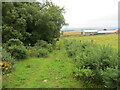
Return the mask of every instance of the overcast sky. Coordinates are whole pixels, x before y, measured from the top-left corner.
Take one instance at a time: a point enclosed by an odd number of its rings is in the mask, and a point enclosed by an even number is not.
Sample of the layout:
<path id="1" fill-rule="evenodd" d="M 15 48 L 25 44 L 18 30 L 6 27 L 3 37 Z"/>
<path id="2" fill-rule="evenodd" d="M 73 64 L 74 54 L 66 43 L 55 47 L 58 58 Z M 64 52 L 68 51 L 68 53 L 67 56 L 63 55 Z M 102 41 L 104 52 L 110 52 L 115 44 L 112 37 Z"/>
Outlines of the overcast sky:
<path id="1" fill-rule="evenodd" d="M 120 0 L 52 0 L 53 2 L 59 6 L 64 7 L 65 7 L 66 11 L 65 18 L 66 22 L 70 24 L 69 25 L 67 28 L 89 28 L 87 27 L 92 28 L 96 27 L 103 28 L 111 28 L 116 27 L 117 29 L 118 25 L 118 3 Z M 42 0 L 37 0 L 40 1 Z M 62 27 L 65 28 L 67 27 Z"/>

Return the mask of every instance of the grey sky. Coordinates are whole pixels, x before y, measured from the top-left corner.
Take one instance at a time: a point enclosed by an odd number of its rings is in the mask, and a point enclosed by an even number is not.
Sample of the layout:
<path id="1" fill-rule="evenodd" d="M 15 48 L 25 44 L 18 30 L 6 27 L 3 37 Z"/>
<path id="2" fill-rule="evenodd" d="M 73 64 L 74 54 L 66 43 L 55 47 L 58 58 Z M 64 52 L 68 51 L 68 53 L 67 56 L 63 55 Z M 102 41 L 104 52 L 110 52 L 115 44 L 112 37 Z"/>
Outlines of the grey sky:
<path id="1" fill-rule="evenodd" d="M 65 18 L 66 22 L 70 24 L 69 25 L 67 28 L 85 28 L 89 27 L 91 28 L 95 27 L 108 28 L 118 27 L 118 1 L 120 0 L 52 0 L 53 2 L 59 6 L 64 7 L 65 7 L 66 11 Z M 37 1 L 41 1 L 43 0 L 39 0 Z M 67 27 L 62 27 L 65 28 Z"/>

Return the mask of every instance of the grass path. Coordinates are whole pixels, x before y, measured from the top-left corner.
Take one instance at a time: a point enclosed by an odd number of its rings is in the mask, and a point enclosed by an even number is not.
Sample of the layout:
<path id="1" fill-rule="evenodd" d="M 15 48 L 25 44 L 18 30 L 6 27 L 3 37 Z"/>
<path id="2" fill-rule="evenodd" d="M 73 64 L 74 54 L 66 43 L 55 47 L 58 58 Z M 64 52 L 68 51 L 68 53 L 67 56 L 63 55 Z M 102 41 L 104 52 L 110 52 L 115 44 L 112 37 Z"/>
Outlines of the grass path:
<path id="1" fill-rule="evenodd" d="M 79 81 L 75 81 L 77 80 L 72 77 L 72 69 L 73 65 L 70 58 L 68 58 L 67 53 L 64 47 L 63 40 L 62 40 L 58 42 L 59 45 L 57 46 L 60 46 L 60 50 L 56 50 L 50 54 L 48 58 L 31 58 L 23 61 L 19 61 L 18 63 L 14 65 L 15 69 L 12 73 L 5 76 L 3 76 L 3 86 L 5 86 L 7 88 L 81 88 L 82 86 Z"/>

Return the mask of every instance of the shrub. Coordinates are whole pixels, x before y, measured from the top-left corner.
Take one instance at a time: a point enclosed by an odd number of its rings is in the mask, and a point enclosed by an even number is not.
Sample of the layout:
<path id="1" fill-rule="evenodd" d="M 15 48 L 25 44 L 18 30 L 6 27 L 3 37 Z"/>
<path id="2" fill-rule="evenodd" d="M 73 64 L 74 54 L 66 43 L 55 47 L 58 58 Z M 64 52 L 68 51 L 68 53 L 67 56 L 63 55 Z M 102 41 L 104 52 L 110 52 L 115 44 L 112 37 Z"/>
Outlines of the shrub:
<path id="1" fill-rule="evenodd" d="M 77 78 L 86 80 L 93 81 L 94 83 L 103 84 L 103 86 L 106 82 L 107 83 L 106 86 L 112 86 L 109 84 L 113 84 L 113 87 L 116 87 L 116 80 L 115 82 L 114 78 L 117 73 L 114 69 L 114 73 L 112 77 L 111 77 L 112 80 L 109 79 L 111 78 L 107 78 L 110 80 L 108 80 L 104 79 L 106 78 L 108 73 L 112 72 L 111 68 L 115 69 L 116 65 L 117 67 L 118 61 L 118 53 L 113 49 L 109 46 L 104 45 L 100 46 L 94 44 L 89 42 L 85 42 L 71 41 L 67 41 L 65 42 L 67 53 L 68 53 L 68 57 L 69 55 L 73 60 L 75 68 L 74 73 L 75 74 Z M 111 81 L 113 80 L 113 82 Z M 108 69 L 109 68 L 111 69 Z"/>
<path id="2" fill-rule="evenodd" d="M 4 49 L 5 47 L 6 51 L 10 52 L 12 57 L 16 58 L 17 59 L 23 59 L 27 57 L 27 50 L 23 44 L 19 39 L 9 39 L 11 40 L 7 41 L 7 44 L 6 42 Z"/>
<path id="3" fill-rule="evenodd" d="M 27 51 L 29 56 L 34 57 L 47 57 L 49 52 L 52 52 L 53 50 L 53 45 L 52 44 L 48 44 L 47 42 L 42 40 L 38 40 L 34 46 L 35 47 L 31 47 L 29 46 Z"/>
<path id="4" fill-rule="evenodd" d="M 56 48 L 56 44 L 57 40 L 55 39 L 52 40 L 48 42 L 51 43 L 53 47 L 54 50 Z"/>
<path id="5" fill-rule="evenodd" d="M 27 57 L 27 48 L 26 50 L 25 46 L 18 46 L 14 45 L 9 47 L 8 46 L 8 50 L 14 58 L 19 59 L 23 59 Z"/>
<path id="6" fill-rule="evenodd" d="M 12 68 L 12 66 L 15 62 L 15 59 L 11 57 L 11 54 L 3 49 L 2 52 L 2 62 L 0 62 L 0 68 L 1 68 L 3 72 L 1 73 L 4 74 L 10 72 Z"/>
<path id="7" fill-rule="evenodd" d="M 23 46 L 23 43 L 18 39 L 10 39 L 10 40 L 6 42 L 6 45 L 7 47 L 15 45 L 19 46 Z"/>
<path id="8" fill-rule="evenodd" d="M 102 77 L 103 81 L 105 84 L 104 86 L 108 88 L 114 87 L 112 88 L 117 87 L 118 83 L 118 71 L 117 67 L 115 68 L 108 68 L 104 71 L 100 72 L 102 73 Z"/>
<path id="9" fill-rule="evenodd" d="M 76 77 L 79 79 L 85 80 L 89 80 L 87 79 L 91 78 L 92 74 L 92 70 L 88 69 L 90 68 L 84 69 L 74 68 L 75 76 Z M 77 72 L 77 73 L 76 74 L 76 72 Z"/>
<path id="10" fill-rule="evenodd" d="M 49 52 L 52 52 L 53 50 L 52 44 L 48 44 L 46 48 L 40 47 L 35 47 L 37 46 L 33 47 L 28 47 L 27 51 L 29 56 L 32 57 L 47 57 Z M 42 52 L 42 50 L 43 50 L 43 51 Z M 46 55 L 45 56 L 45 54 L 46 54 Z"/>
<path id="11" fill-rule="evenodd" d="M 28 48 L 27 46 L 27 51 L 28 57 L 36 57 L 37 55 L 37 50 L 39 50 L 34 47 L 29 46 Z"/>
<path id="12" fill-rule="evenodd" d="M 37 47 L 42 47 L 46 48 L 48 43 L 46 41 L 42 40 L 38 40 L 35 45 Z"/>
<path id="13" fill-rule="evenodd" d="M 53 51 L 53 47 L 52 44 L 48 44 L 47 47 L 48 51 L 51 52 Z"/>
<path id="14" fill-rule="evenodd" d="M 35 52 L 37 57 L 47 57 L 49 52 L 48 51 L 48 50 L 44 48 L 41 48 L 39 49 Z"/>
<path id="15" fill-rule="evenodd" d="M 11 57 L 11 54 L 3 49 L 2 52 L 2 61 L 7 62 L 14 63 L 15 61 L 15 59 Z"/>

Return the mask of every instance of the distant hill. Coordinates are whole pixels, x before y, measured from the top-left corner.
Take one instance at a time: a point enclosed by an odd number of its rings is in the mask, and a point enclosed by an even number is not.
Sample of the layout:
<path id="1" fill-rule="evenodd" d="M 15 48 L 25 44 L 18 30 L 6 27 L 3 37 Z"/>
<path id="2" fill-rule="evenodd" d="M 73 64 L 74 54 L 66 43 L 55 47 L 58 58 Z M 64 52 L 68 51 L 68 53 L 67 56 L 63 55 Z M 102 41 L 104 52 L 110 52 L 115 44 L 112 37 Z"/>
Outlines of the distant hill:
<path id="1" fill-rule="evenodd" d="M 108 29 L 108 30 L 113 29 L 111 30 L 115 29 L 119 29 L 117 28 L 112 27 L 114 28 L 103 28 L 97 27 L 95 28 L 64 28 L 60 30 L 63 31 L 76 31 L 89 30 L 97 30 L 95 29 L 99 30 Z"/>

